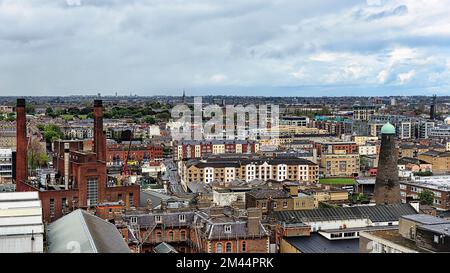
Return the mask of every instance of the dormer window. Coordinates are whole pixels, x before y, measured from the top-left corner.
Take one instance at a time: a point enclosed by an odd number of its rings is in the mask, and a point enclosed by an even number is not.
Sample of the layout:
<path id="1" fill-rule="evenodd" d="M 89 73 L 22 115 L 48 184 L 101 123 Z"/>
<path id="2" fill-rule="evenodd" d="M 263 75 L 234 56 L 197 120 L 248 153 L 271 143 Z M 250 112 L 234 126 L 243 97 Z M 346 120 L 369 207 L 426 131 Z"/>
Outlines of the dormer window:
<path id="1" fill-rule="evenodd" d="M 225 225 L 224 228 L 224 232 L 227 233 L 231 233 L 231 225 Z"/>
<path id="2" fill-rule="evenodd" d="M 186 218 L 184 214 L 180 214 L 179 217 L 179 222 L 183 223 L 186 222 Z"/>
<path id="3" fill-rule="evenodd" d="M 136 216 L 132 216 L 130 219 L 131 224 L 137 224 L 137 217 Z"/>
<path id="4" fill-rule="evenodd" d="M 162 219 L 160 215 L 156 215 L 155 218 L 155 222 L 158 223 L 162 223 Z"/>

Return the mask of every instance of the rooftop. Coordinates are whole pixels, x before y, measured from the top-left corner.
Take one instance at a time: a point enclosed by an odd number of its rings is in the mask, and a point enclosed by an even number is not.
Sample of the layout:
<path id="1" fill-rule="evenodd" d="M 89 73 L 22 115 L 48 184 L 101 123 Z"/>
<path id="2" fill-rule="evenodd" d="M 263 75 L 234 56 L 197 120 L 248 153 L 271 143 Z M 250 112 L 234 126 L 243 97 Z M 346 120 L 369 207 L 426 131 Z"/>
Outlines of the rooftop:
<path id="1" fill-rule="evenodd" d="M 69 246 L 75 247 L 81 253 L 128 253 L 130 251 L 121 234 L 114 225 L 81 209 L 78 209 L 62 217 L 49 225 L 48 230 L 49 253 L 66 253 L 74 251 Z"/>
<path id="2" fill-rule="evenodd" d="M 273 212 L 275 219 L 276 217 L 279 221 L 288 222 L 305 222 L 324 221 L 337 220 L 360 219 L 368 218 L 373 222 L 391 222 L 398 221 L 401 216 L 405 215 L 416 214 L 416 210 L 409 204 L 393 204 L 389 205 L 377 205 L 331 208 L 322 208 L 311 210 L 281 211 Z"/>
<path id="3" fill-rule="evenodd" d="M 416 246 L 415 242 L 411 240 L 409 240 L 405 238 L 399 233 L 398 229 L 393 229 L 395 230 L 379 230 L 367 232 L 366 233 L 373 236 L 389 241 L 393 243 L 409 249 L 415 252 L 425 252 L 424 250 Z"/>
<path id="4" fill-rule="evenodd" d="M 155 247 L 153 251 L 156 253 L 178 253 L 175 249 L 174 247 L 169 244 L 165 242 L 163 242 L 161 243 Z"/>
<path id="5" fill-rule="evenodd" d="M 450 230 L 449 232 L 450 227 L 450 223 L 441 223 L 443 224 L 438 224 L 422 225 L 416 228 L 421 229 L 427 230 L 429 231 L 447 236 L 450 236 Z"/>
<path id="6" fill-rule="evenodd" d="M 288 242 L 302 253 L 359 253 L 359 239 L 335 240 L 329 240 L 321 235 L 313 232 L 310 236 L 292 237 L 288 237 L 284 239 Z"/>
<path id="7" fill-rule="evenodd" d="M 421 224 L 430 225 L 448 223 L 450 223 L 450 220 L 447 220 L 430 215 L 426 214 L 415 214 L 411 215 L 405 215 L 400 217 L 409 220 L 414 221 Z"/>
<path id="8" fill-rule="evenodd" d="M 285 191 L 286 190 L 268 189 L 254 189 L 247 193 L 249 195 L 254 197 L 258 199 L 268 199 L 266 198 L 281 199 L 290 198 L 290 194 Z"/>
<path id="9" fill-rule="evenodd" d="M 432 176 L 428 177 L 414 177 L 413 180 L 409 181 L 400 181 L 401 184 L 405 184 L 413 186 L 421 187 L 430 189 L 434 190 L 445 191 L 450 191 L 450 176 Z"/>
<path id="10" fill-rule="evenodd" d="M 387 123 L 386 124 L 382 126 L 381 130 L 381 134 L 395 134 L 396 130 L 395 132 L 395 127 L 391 124 L 389 122 Z"/>

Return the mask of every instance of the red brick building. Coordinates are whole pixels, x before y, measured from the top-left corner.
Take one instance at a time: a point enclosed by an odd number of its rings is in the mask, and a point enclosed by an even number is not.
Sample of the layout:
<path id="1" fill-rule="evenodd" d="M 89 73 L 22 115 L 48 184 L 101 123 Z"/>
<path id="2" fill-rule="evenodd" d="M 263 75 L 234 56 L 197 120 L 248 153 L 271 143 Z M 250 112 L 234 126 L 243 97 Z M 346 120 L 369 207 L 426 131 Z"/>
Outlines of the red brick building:
<path id="1" fill-rule="evenodd" d="M 128 148 L 130 147 L 129 157 L 128 160 L 133 161 L 140 163 L 147 161 L 158 161 L 163 159 L 163 153 L 164 147 L 161 145 L 153 145 L 131 144 L 131 146 L 125 142 L 120 144 L 108 144 L 106 153 L 107 165 L 123 165 L 128 153 Z"/>
<path id="2" fill-rule="evenodd" d="M 317 155 L 320 156 L 323 154 L 332 154 L 339 150 L 345 150 L 347 154 L 353 154 L 358 153 L 358 145 L 354 142 L 344 142 L 322 141 L 316 141 L 314 144 L 314 148 L 318 149 L 317 150 Z"/>
<path id="3" fill-rule="evenodd" d="M 175 160 L 181 160 L 193 158 L 202 158 L 208 156 L 212 154 L 238 154 L 255 153 L 259 151 L 259 144 L 254 141 L 248 140 L 203 140 L 201 141 L 183 141 L 176 144 L 173 150 L 173 156 Z"/>
<path id="4" fill-rule="evenodd" d="M 96 205 L 107 202 L 116 202 L 122 199 L 129 206 L 139 207 L 140 185 L 117 186 L 113 181 L 108 181 L 106 166 L 106 138 L 103 126 L 102 100 L 94 100 L 94 137 L 93 152 L 83 149 L 83 141 L 55 141 L 54 146 L 53 161 L 55 169 L 55 177 L 42 185 L 37 181 L 30 181 L 27 176 L 26 147 L 25 100 L 19 99 L 17 105 L 17 135 L 18 151 L 16 163 L 16 185 L 17 191 L 39 191 L 39 195 L 42 202 L 44 222 L 51 222 L 61 217 L 65 214 L 77 208 L 95 208 Z"/>
<path id="5" fill-rule="evenodd" d="M 170 244 L 179 252 L 186 253 L 269 253 L 269 234 L 261 224 L 261 212 L 256 209 L 249 209 L 247 216 L 237 217 L 239 213 L 237 209 L 232 209 L 228 212 L 222 207 L 212 207 L 203 211 L 170 211 L 172 212 L 159 211 L 151 212 L 146 214 L 138 213 L 128 213 L 123 215 L 123 225 L 119 228 L 127 241 L 132 244 L 137 244 L 141 245 L 140 252 L 152 252 L 155 246 L 163 242 Z M 139 233 L 133 232 L 129 233 L 129 228 L 140 231 Z"/>

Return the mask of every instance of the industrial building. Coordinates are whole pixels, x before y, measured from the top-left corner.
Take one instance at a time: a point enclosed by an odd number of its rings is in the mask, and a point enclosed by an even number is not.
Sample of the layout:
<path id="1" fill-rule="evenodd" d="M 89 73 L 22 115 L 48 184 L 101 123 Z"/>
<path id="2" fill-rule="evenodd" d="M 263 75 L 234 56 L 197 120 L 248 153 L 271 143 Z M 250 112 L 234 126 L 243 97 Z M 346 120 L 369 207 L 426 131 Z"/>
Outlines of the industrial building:
<path id="1" fill-rule="evenodd" d="M 103 129 L 103 108 L 101 100 L 94 100 L 94 147 L 92 151 L 83 148 L 83 141 L 58 141 L 54 143 L 53 165 L 55 170 L 42 180 L 32 180 L 28 178 L 27 155 L 27 137 L 25 107 L 25 99 L 18 99 L 16 108 L 17 124 L 16 191 L 38 191 L 42 204 L 44 222 L 51 222 L 78 208 L 94 208 L 102 203 L 124 201 L 126 207 L 139 207 L 140 186 L 133 184 L 120 184 L 113 180 L 108 178 L 106 164 L 106 135 Z"/>
<path id="2" fill-rule="evenodd" d="M 44 249 L 44 226 L 42 220 L 42 208 L 38 192 L 2 192 L 0 195 L 0 253 L 42 253 Z"/>

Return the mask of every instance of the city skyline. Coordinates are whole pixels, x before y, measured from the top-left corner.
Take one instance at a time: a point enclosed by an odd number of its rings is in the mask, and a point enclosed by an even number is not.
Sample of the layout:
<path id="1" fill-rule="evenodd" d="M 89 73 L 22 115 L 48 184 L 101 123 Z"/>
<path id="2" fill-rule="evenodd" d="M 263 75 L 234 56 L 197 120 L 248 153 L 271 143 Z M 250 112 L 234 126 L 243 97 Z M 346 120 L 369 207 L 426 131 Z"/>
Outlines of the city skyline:
<path id="1" fill-rule="evenodd" d="M 450 40 L 450 27 L 445 17 L 449 10 L 446 1 L 320 1 L 313 3 L 298 3 L 294 1 L 248 1 L 244 3 L 201 1 L 182 2 L 178 1 L 85 1 L 81 0 L 22 2 L 3 0 L 0 5 L 0 96 L 29 96 L 84 95 L 116 95 L 127 96 L 131 93 L 139 96 L 180 95 L 184 89 L 189 96 L 213 95 L 285 96 L 380 96 L 449 94 L 450 58 L 448 47 Z"/>

